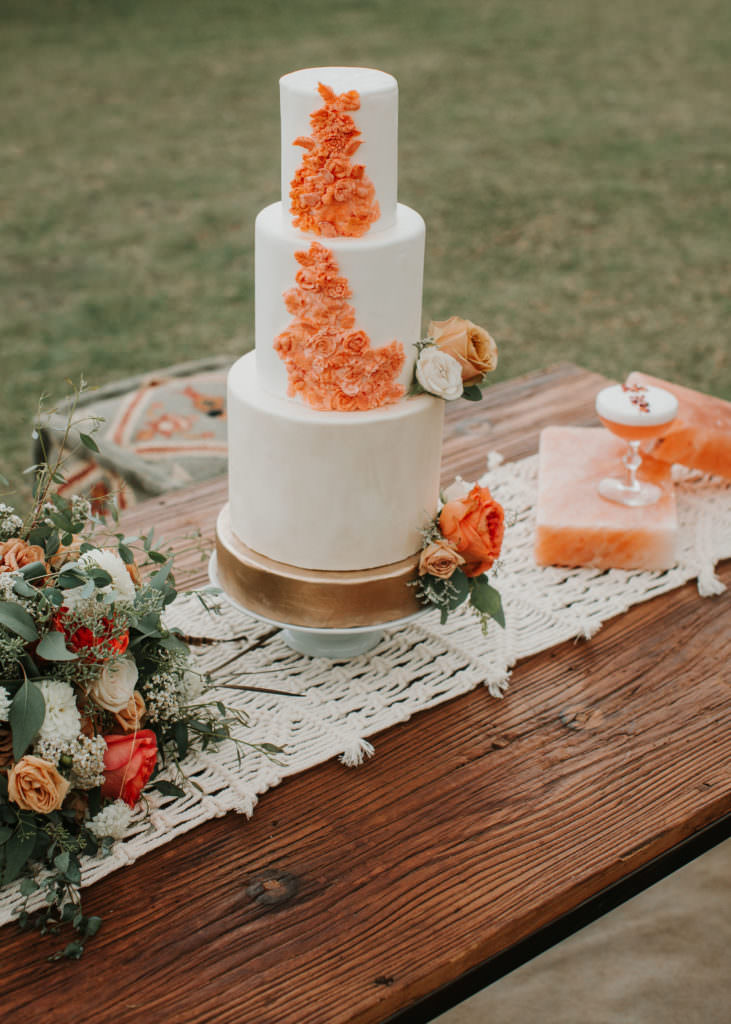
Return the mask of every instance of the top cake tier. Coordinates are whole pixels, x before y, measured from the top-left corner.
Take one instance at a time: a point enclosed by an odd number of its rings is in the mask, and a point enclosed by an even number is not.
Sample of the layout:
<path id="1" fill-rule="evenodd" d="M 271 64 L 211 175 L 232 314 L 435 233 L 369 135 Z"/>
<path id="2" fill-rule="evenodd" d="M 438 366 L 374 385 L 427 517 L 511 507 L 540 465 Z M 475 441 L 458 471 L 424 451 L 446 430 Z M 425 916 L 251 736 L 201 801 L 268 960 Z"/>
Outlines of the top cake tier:
<path id="1" fill-rule="evenodd" d="M 363 68 L 324 67 L 299 70 L 283 76 L 280 81 L 282 148 L 282 209 L 289 212 L 293 225 L 320 237 L 356 236 L 389 228 L 395 223 L 397 196 L 398 87 L 395 78 L 381 71 Z M 323 174 L 330 181 L 333 200 L 329 210 L 313 200 L 313 192 L 320 191 Z M 351 216 L 343 214 L 349 192 L 353 197 Z M 319 179 L 315 189 L 309 187 L 315 177 Z"/>

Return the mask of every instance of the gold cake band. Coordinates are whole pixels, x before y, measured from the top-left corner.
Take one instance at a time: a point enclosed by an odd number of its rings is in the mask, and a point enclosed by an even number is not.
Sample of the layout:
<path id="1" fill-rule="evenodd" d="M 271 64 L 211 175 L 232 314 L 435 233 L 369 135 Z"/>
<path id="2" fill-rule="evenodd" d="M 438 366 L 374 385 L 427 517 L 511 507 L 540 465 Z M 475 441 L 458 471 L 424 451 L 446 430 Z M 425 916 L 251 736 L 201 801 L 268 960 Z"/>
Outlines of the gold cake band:
<path id="1" fill-rule="evenodd" d="M 234 533 L 230 523 L 229 506 L 225 505 L 218 517 L 216 532 L 217 569 L 220 586 L 233 600 L 253 613 L 278 622 L 300 627 L 341 629 L 383 624 L 410 616 L 423 609 L 415 595 L 415 587 L 406 585 L 416 579 L 419 555 L 414 555 L 399 562 L 373 569 L 347 572 L 306 570 L 272 560 L 250 549 Z"/>

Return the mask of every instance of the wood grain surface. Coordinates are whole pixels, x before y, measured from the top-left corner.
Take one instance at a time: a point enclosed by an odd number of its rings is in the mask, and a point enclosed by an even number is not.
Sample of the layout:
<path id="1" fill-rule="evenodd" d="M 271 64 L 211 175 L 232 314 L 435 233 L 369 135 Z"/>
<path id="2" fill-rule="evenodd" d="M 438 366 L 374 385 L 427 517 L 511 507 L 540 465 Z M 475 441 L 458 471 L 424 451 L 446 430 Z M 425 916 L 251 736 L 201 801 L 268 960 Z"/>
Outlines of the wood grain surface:
<path id="1" fill-rule="evenodd" d="M 232 815 L 207 823 L 86 890 L 86 912 L 104 914 L 105 925 L 80 962 L 48 964 L 49 942 L 7 926 L 2 931 L 4 958 L 0 988 L 4 1015 L 23 1024 L 125 1024 L 143 1019 L 172 1024 L 362 1024 L 383 1020 L 538 929 L 731 810 L 731 595 L 702 600 L 692 584 L 633 608 L 604 627 L 591 641 L 561 645 L 517 665 L 507 697 L 498 702 L 481 688 L 376 736 L 376 756 L 356 770 L 333 761 L 293 777 L 263 797 L 251 821 Z M 459 403 L 449 409 L 444 454 L 444 480 L 481 475 L 489 448 L 515 459 L 536 450 L 539 429 L 550 423 L 593 424 L 593 398 L 604 378 L 564 366 L 491 388 L 482 407 Z M 225 494 L 225 480 L 168 496 L 130 515 L 126 527 L 153 522 L 178 544 L 194 528 L 202 529 L 207 542 Z M 178 562 L 190 581 L 206 577 L 199 553 L 188 551 Z M 730 564 L 720 574 L 731 585 Z"/>

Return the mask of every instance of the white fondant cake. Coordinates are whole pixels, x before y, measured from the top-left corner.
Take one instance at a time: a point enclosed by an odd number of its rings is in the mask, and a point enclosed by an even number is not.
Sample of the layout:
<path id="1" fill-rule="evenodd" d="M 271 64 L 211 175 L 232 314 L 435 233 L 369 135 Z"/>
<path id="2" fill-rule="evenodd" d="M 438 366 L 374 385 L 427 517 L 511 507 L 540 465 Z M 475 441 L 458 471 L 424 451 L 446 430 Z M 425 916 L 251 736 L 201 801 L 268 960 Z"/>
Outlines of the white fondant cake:
<path id="1" fill-rule="evenodd" d="M 294 72 L 281 79 L 283 200 L 262 210 L 256 222 L 255 351 L 239 360 L 230 371 L 228 391 L 230 524 L 235 534 L 251 549 L 275 561 L 307 569 L 341 571 L 368 569 L 397 562 L 419 552 L 422 528 L 434 514 L 438 500 L 443 402 L 429 395 L 407 397 L 420 331 L 425 224 L 416 212 L 396 203 L 398 86 L 391 76 L 371 69 L 323 68 Z"/>

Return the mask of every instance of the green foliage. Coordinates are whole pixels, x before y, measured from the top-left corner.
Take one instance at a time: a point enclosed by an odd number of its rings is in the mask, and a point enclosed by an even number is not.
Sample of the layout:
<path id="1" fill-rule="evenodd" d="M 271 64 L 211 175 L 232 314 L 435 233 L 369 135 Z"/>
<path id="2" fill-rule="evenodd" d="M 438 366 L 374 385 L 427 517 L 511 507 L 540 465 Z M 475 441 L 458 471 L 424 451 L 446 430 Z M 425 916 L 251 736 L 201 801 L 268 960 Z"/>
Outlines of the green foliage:
<path id="1" fill-rule="evenodd" d="M 33 618 L 23 607 L 13 602 L 0 601 L 0 625 L 29 642 L 33 642 L 38 639 L 38 635 Z"/>
<path id="2" fill-rule="evenodd" d="M 470 602 L 480 615 L 494 619 L 501 627 L 505 629 L 505 619 L 500 593 L 488 583 L 487 576 L 483 575 L 478 577 L 473 581 L 470 596 Z"/>
<path id="3" fill-rule="evenodd" d="M 47 661 L 70 661 L 77 660 L 78 655 L 73 652 L 68 650 L 65 644 L 64 634 L 59 631 L 52 631 L 45 634 L 36 648 L 36 654 L 40 657 Z"/>
<path id="4" fill-rule="evenodd" d="M 43 723 L 45 715 L 45 702 L 41 690 L 31 680 L 26 679 L 15 695 L 10 708 L 9 721 L 12 734 L 13 746 L 13 756 L 16 761 L 20 759 L 26 751 Z"/>

